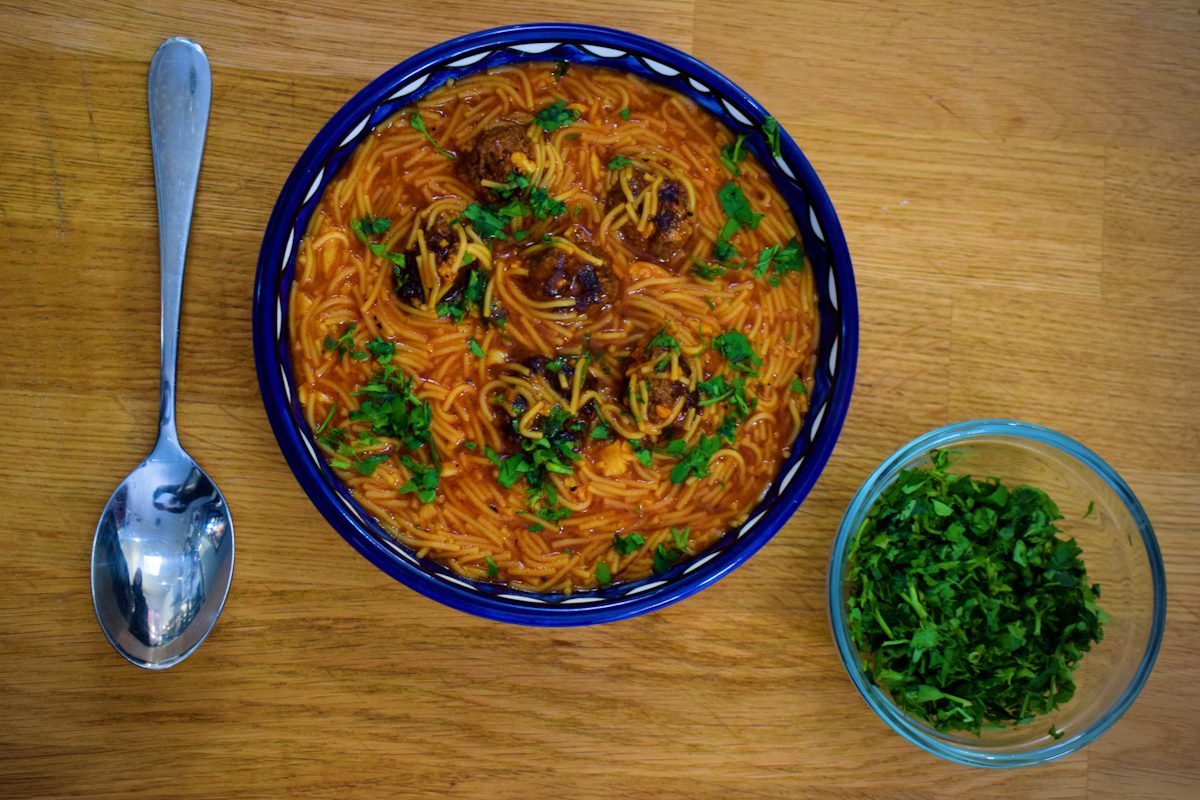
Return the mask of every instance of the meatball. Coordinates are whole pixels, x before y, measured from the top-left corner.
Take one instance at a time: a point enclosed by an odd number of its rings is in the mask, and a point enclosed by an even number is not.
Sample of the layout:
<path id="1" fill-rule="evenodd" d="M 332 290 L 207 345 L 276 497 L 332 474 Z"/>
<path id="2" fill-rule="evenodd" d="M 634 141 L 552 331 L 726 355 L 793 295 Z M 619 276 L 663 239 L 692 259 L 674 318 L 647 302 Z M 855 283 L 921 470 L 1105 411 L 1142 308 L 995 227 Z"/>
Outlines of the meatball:
<path id="1" fill-rule="evenodd" d="M 414 304 L 419 304 L 425 301 L 425 288 L 421 280 L 419 268 L 420 248 L 415 245 L 412 249 L 404 253 L 404 266 L 396 266 L 396 292 L 399 297 Z M 433 257 L 435 265 L 440 268 L 452 259 L 459 241 L 459 236 L 445 219 L 438 218 L 425 233 L 426 248 Z M 443 300 L 453 300 L 465 290 L 469 276 L 469 270 L 460 269 L 455 277 L 452 287 L 444 296 Z"/>
<path id="2" fill-rule="evenodd" d="M 482 188 L 483 180 L 500 183 L 508 181 L 514 172 L 523 173 L 530 172 L 533 164 L 534 148 L 532 140 L 526 135 L 526 125 L 514 123 L 500 123 L 477 134 L 468 151 L 460 161 L 467 181 Z"/>
<path id="3" fill-rule="evenodd" d="M 564 307 L 558 310 L 582 312 L 591 306 L 612 303 L 618 296 L 620 289 L 618 278 L 607 260 L 594 264 L 586 260 L 577 253 L 558 247 L 550 247 L 536 253 L 530 260 L 527 281 L 527 290 L 533 298 L 548 300 L 574 299 L 574 305 Z"/>
<path id="4" fill-rule="evenodd" d="M 640 393 L 638 406 L 643 397 L 647 421 L 652 424 L 661 425 L 680 421 L 698 402 L 697 393 L 688 386 L 691 370 L 687 362 L 681 359 L 680 364 L 682 374 L 679 379 L 672 379 L 667 373 L 669 369 L 671 349 L 664 346 L 644 347 L 640 357 L 631 358 L 626 369 L 627 389 L 626 396 L 632 411 L 634 406 L 634 392 Z M 671 413 L 682 398 L 683 403 L 676 418 L 670 418 Z"/>
<path id="5" fill-rule="evenodd" d="M 688 193 L 680 181 L 667 177 L 659 185 L 657 191 L 657 210 L 649 219 L 650 231 L 645 235 L 630 221 L 622 229 L 622 235 L 628 245 L 639 254 L 661 262 L 672 260 L 684 249 L 695 233 L 695 224 L 687 207 Z M 649 181 L 646 171 L 635 168 L 628 182 L 635 201 L 639 200 Z M 618 184 L 610 191 L 609 208 L 625 203 L 627 199 L 622 187 Z"/>

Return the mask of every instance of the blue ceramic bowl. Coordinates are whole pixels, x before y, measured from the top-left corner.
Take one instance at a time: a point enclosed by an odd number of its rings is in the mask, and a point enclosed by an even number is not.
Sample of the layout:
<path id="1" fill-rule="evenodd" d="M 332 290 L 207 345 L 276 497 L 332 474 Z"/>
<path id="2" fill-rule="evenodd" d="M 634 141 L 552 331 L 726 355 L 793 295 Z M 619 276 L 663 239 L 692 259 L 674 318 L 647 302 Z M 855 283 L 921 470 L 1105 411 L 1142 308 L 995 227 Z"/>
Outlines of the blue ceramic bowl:
<path id="1" fill-rule="evenodd" d="M 850 401 L 858 346 L 858 311 L 850 258 L 837 216 L 815 172 L 791 138 L 783 132 L 781 157 L 771 158 L 762 130 L 768 112 L 722 75 L 692 57 L 647 38 L 605 28 L 563 24 L 532 24 L 493 29 L 457 38 L 413 56 L 370 83 L 335 114 L 303 153 L 283 188 L 266 229 L 257 274 L 253 321 L 255 359 L 266 411 L 284 455 L 304 490 L 333 527 L 370 562 L 411 588 L 454 608 L 502 621 L 545 626 L 585 625 L 622 619 L 667 606 L 715 582 L 750 557 L 778 531 L 810 491 L 834 447 Z M 817 280 L 821 334 L 811 411 L 787 459 L 763 500 L 739 529 L 729 531 L 712 549 L 664 574 L 638 581 L 567 596 L 528 593 L 462 578 L 434 561 L 421 559 L 391 537 L 359 505 L 320 456 L 302 416 L 293 385 L 287 320 L 297 245 L 326 186 L 372 127 L 446 82 L 496 66 L 529 61 L 561 60 L 625 70 L 685 94 L 736 132 L 748 134 L 750 147 L 764 164 L 792 209 Z"/>
<path id="2" fill-rule="evenodd" d="M 1036 765 L 1064 757 L 1097 739 L 1130 707 L 1151 672 L 1162 639 L 1166 609 L 1165 571 L 1152 526 L 1136 497 L 1121 477 L 1100 457 L 1076 441 L 1047 428 L 1010 420 L 978 420 L 952 424 L 918 437 L 885 460 L 864 483 L 848 507 L 835 540 L 828 577 L 830 620 L 841 659 L 858 691 L 884 722 L 908 741 L 937 756 L 960 764 L 997 768 Z M 1020 725 L 986 729 L 977 734 L 939 731 L 901 710 L 887 693 L 869 679 L 848 630 L 846 577 L 850 547 L 872 506 L 903 469 L 926 466 L 932 449 L 952 450 L 959 453 L 949 471 L 980 477 L 997 477 L 1010 486 L 1026 484 L 1046 490 L 1064 516 L 1057 525 L 1080 545 L 1089 580 L 1100 584 L 1099 605 L 1111 615 L 1102 640 L 1083 656 L 1073 676 L 1077 687 L 1073 699 L 1053 712 Z"/>

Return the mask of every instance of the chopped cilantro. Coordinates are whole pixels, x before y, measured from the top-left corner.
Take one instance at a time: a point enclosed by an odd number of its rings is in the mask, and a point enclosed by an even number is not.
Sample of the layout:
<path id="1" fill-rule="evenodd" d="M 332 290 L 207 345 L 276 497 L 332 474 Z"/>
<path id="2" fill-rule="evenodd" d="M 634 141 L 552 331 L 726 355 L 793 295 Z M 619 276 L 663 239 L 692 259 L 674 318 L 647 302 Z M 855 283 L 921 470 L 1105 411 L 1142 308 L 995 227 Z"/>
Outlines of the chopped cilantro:
<path id="1" fill-rule="evenodd" d="M 673 337 L 665 332 L 665 328 L 647 343 L 647 350 L 662 347 L 677 352 L 681 349 L 678 341 Z"/>
<path id="2" fill-rule="evenodd" d="M 598 422 L 593 427 L 589 434 L 591 439 L 596 440 L 609 440 L 613 438 L 613 435 L 608 425 L 602 422 Z"/>
<path id="3" fill-rule="evenodd" d="M 628 121 L 631 116 L 631 112 L 630 108 L 626 107 L 620 110 L 619 115 L 622 119 Z"/>
<path id="4" fill-rule="evenodd" d="M 742 147 L 747 138 L 746 134 L 738 134 L 734 142 L 727 144 L 720 149 L 720 159 L 723 165 L 735 176 L 741 176 L 740 169 L 737 164 L 743 160 L 746 154 Z"/>
<path id="5" fill-rule="evenodd" d="M 671 537 L 676 548 L 682 551 L 687 549 L 689 539 L 691 531 L 691 526 L 683 529 L 678 529 L 673 526 L 670 530 Z"/>
<path id="6" fill-rule="evenodd" d="M 679 559 L 682 554 L 677 550 L 670 549 L 664 544 L 660 543 L 654 550 L 653 561 L 653 568 L 655 573 L 661 573 L 666 571 Z"/>
<path id="7" fill-rule="evenodd" d="M 568 61 L 560 59 L 555 62 L 555 67 L 551 74 L 555 80 L 560 79 L 566 75 L 569 70 L 570 66 Z"/>
<path id="8" fill-rule="evenodd" d="M 768 116 L 763 125 L 763 131 L 770 151 L 773 157 L 777 158 L 781 157 L 780 127 L 775 118 Z"/>
<path id="9" fill-rule="evenodd" d="M 616 171 L 633 164 L 633 160 L 623 155 L 617 155 L 609 161 L 607 166 L 609 170 Z"/>
<path id="10" fill-rule="evenodd" d="M 429 404 L 413 393 L 413 379 L 398 372 L 395 366 L 389 364 L 368 383 L 352 394 L 366 398 L 357 409 L 350 411 L 348 417 L 351 421 L 363 421 L 369 424 L 374 435 L 399 439 L 407 448 L 414 450 L 429 442 L 432 413 Z"/>
<path id="11" fill-rule="evenodd" d="M 650 467 L 652 463 L 652 453 L 641 440 L 628 440 L 635 456 L 642 465 L 646 467 Z"/>
<path id="12" fill-rule="evenodd" d="M 613 547 L 620 555 L 627 555 L 642 547 L 645 543 L 645 538 L 640 534 L 635 532 L 624 536 L 618 534 L 614 534 L 613 541 Z"/>
<path id="13" fill-rule="evenodd" d="M 504 230 L 511 220 L 509 217 L 503 216 L 477 203 L 471 203 L 463 211 L 460 218 L 470 223 L 483 241 L 495 238 L 506 239 Z"/>
<path id="14" fill-rule="evenodd" d="M 468 339 L 468 345 L 471 352 L 474 355 L 478 358 L 482 359 L 485 355 L 484 351 L 477 341 L 473 337 Z"/>
<path id="15" fill-rule="evenodd" d="M 401 457 L 401 462 L 412 472 L 412 476 L 408 482 L 398 490 L 402 494 L 415 492 L 422 503 L 432 503 L 436 497 L 440 468 L 436 465 L 429 465 L 418 462 L 406 455 Z"/>
<path id="16" fill-rule="evenodd" d="M 697 258 L 693 256 L 691 272 L 704 280 L 710 281 L 725 274 L 727 272 L 726 268 L 719 265 L 709 265 Z"/>
<path id="17" fill-rule="evenodd" d="M 762 365 L 762 359 L 754 353 L 748 339 L 744 334 L 734 331 L 730 331 L 713 338 L 713 348 L 729 361 L 734 368 L 752 375 L 758 375 L 753 367 Z"/>
<path id="18" fill-rule="evenodd" d="M 708 475 L 708 468 L 711 458 L 721 447 L 721 440 L 715 436 L 711 437 L 701 434 L 695 447 L 685 453 L 679 462 L 670 470 L 669 477 L 673 484 L 683 484 L 689 476 L 704 477 Z"/>
<path id="19" fill-rule="evenodd" d="M 327 336 L 322 343 L 325 350 L 338 353 L 339 358 L 345 355 L 352 355 L 360 351 L 355 350 L 353 336 L 357 326 L 357 322 L 350 322 L 342 334 L 337 339 Z"/>
<path id="20" fill-rule="evenodd" d="M 530 208 L 537 219 L 543 220 L 563 214 L 567 208 L 565 202 L 553 198 L 545 188 L 537 187 L 530 192 L 529 201 Z"/>
<path id="21" fill-rule="evenodd" d="M 603 561 L 598 561 L 595 566 L 594 572 L 597 582 L 600 586 L 607 586 L 611 584 L 612 580 L 611 572 L 609 566 Z"/>
<path id="22" fill-rule="evenodd" d="M 365 476 L 372 476 L 377 466 L 387 460 L 388 456 L 384 453 L 365 457 L 354 464 L 354 468 L 361 474 Z"/>
<path id="23" fill-rule="evenodd" d="M 388 231 L 390 227 L 390 219 L 366 215 L 364 217 L 351 221 L 350 226 L 352 230 L 359 239 L 365 243 L 370 241 L 369 237 L 382 234 Z"/>
<path id="24" fill-rule="evenodd" d="M 433 137 L 427 129 L 423 120 L 419 112 L 412 112 L 409 116 L 409 126 L 421 133 L 434 147 L 438 152 L 450 159 L 456 159 L 455 155 L 443 149 Z"/>
<path id="25" fill-rule="evenodd" d="M 534 122 L 541 126 L 544 131 L 551 133 L 574 122 L 580 115 L 578 111 L 568 108 L 566 101 L 560 98 L 550 105 L 540 110 L 534 117 Z"/>
<path id="26" fill-rule="evenodd" d="M 1087 518 L 1093 513 L 1094 509 L 1094 501 L 1089 501 L 1087 509 L 1083 515 L 1083 518 Z"/>
<path id="27" fill-rule="evenodd" d="M 513 172 L 507 181 L 499 186 L 491 187 L 493 194 L 502 199 L 509 199 L 514 195 L 527 189 L 530 185 L 530 181 L 528 177 L 518 172 Z"/>
<path id="28" fill-rule="evenodd" d="M 338 408 L 338 403 L 334 402 L 331 406 L 328 413 L 321 424 L 315 429 L 314 434 L 319 436 L 328 426 Z"/>
<path id="29" fill-rule="evenodd" d="M 805 385 L 801 379 L 798 377 L 791 382 L 791 392 L 798 394 L 806 394 L 807 390 Z"/>
<path id="30" fill-rule="evenodd" d="M 1031 486 L 1006 487 L 996 479 L 982 480 L 949 472 L 951 452 L 933 450 L 929 466 L 903 470 L 876 500 L 850 547 L 846 585 L 852 587 L 845 607 L 851 640 L 861 655 L 868 678 L 888 692 L 900 708 L 939 730 L 981 731 L 981 727 L 1021 721 L 1052 712 L 1075 695 L 1073 672 L 1090 647 L 1101 640 L 1108 616 L 1097 604 L 1100 587 L 1088 583 L 1079 545 L 1071 538 L 1061 538 L 1056 521 L 1063 517 L 1048 494 Z"/>
<path id="31" fill-rule="evenodd" d="M 743 191 L 735 182 L 729 180 L 718 192 L 718 196 L 722 209 L 730 219 L 735 221 L 740 225 L 751 230 L 756 229 L 763 216 L 753 212 Z"/>
<path id="32" fill-rule="evenodd" d="M 377 362 L 383 365 L 389 364 L 395 353 L 395 343 L 380 338 L 376 338 L 367 343 L 367 348 L 376 358 Z"/>
<path id="33" fill-rule="evenodd" d="M 494 578 L 498 576 L 499 572 L 497 565 L 492 556 L 491 555 L 485 557 L 488 578 Z"/>

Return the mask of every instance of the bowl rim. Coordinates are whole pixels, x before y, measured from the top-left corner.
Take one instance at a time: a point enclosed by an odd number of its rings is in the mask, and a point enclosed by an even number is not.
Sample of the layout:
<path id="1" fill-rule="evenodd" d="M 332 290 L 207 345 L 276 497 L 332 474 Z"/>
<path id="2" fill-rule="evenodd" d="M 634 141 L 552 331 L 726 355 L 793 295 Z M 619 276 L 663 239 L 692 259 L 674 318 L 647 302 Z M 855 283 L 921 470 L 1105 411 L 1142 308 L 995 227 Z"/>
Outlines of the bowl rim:
<path id="1" fill-rule="evenodd" d="M 884 722 L 907 741 L 936 756 L 963 765 L 990 768 L 1011 768 L 1041 764 L 1060 759 L 1090 744 L 1111 727 L 1131 707 L 1151 672 L 1162 641 L 1166 612 L 1166 579 L 1161 553 L 1149 519 L 1139 501 L 1122 477 L 1100 456 L 1074 439 L 1047 427 L 1011 419 L 991 418 L 951 423 L 918 436 L 894 452 L 877 467 L 861 485 L 842 518 L 833 544 L 827 574 L 827 597 L 830 626 L 841 661 L 861 697 Z M 1116 700 L 1095 722 L 1077 733 L 1037 749 L 1019 753 L 992 753 L 959 746 L 931 737 L 923 726 L 898 709 L 879 688 L 865 679 L 859 666 L 858 654 L 849 637 L 844 606 L 844 587 L 839 577 L 851 543 L 866 513 L 904 465 L 931 450 L 985 438 L 1023 440 L 1046 444 L 1077 459 L 1096 474 L 1116 493 L 1138 528 L 1151 573 L 1152 587 L 1152 618 L 1150 636 L 1133 677 Z"/>
<path id="2" fill-rule="evenodd" d="M 252 325 L 257 373 L 267 415 L 284 456 L 305 493 L 334 529 L 370 562 L 405 585 L 452 608 L 496 620 L 541 626 L 574 626 L 613 621 L 652 611 L 681 600 L 717 581 L 752 556 L 789 519 L 812 488 L 832 452 L 848 410 L 856 368 L 858 341 L 857 297 L 848 248 L 833 205 L 810 163 L 784 129 L 780 128 L 781 165 L 795 173 L 793 180 L 803 192 L 811 220 L 827 251 L 830 282 L 837 272 L 836 308 L 840 316 L 840 329 L 821 334 L 837 337 L 836 367 L 825 404 L 815 419 L 813 438 L 786 486 L 770 506 L 744 525 L 744 535 L 698 568 L 679 573 L 646 590 L 586 605 L 517 603 L 512 596 L 484 594 L 463 577 L 455 587 L 403 559 L 377 539 L 328 492 L 308 463 L 301 435 L 288 417 L 288 400 L 276 382 L 286 366 L 273 347 L 276 332 L 275 312 L 280 254 L 286 267 L 291 251 L 290 220 L 312 196 L 323 176 L 323 160 L 364 126 L 369 116 L 397 87 L 403 87 L 456 57 L 462 62 L 485 50 L 563 41 L 597 52 L 621 48 L 626 54 L 699 77 L 731 108 L 759 123 L 770 115 L 761 105 L 720 73 L 689 55 L 648 38 L 615 29 L 579 24 L 531 23 L 489 29 L 461 36 L 421 51 L 384 72 L 346 102 L 318 132 L 297 161 L 281 191 L 265 231 L 256 277 Z M 791 207 L 797 217 L 806 209 Z"/>

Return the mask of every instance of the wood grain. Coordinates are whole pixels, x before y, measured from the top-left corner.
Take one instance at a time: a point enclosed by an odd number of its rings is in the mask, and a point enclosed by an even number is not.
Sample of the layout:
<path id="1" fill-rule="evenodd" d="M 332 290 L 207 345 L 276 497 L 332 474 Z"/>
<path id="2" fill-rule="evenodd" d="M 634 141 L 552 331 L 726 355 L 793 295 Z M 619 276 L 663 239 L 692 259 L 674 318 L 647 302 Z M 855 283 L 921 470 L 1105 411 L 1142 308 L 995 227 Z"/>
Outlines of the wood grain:
<path id="1" fill-rule="evenodd" d="M 5 410 L 0 487 L 0 797 L 138 797 L 837 798 L 1191 798 L 1200 795 L 1200 561 L 1193 534 L 1200 511 L 1200 225 L 1200 14 L 1193 3 L 783 3 L 760 0 L 576 2 L 302 3 L 0 3 L 0 327 L 0 403 Z M 547 17 L 621 26 L 695 53 L 755 94 L 791 131 L 823 178 L 840 213 L 855 262 L 863 318 L 859 382 L 840 445 L 808 502 L 768 547 L 727 579 L 686 602 L 646 617 L 589 630 L 535 630 L 490 623 L 442 608 L 389 580 L 343 544 L 306 500 L 276 449 L 259 400 L 251 352 L 250 301 L 261 230 L 292 162 L 333 111 L 368 80 L 420 48 L 477 28 Z M 899 740 L 858 699 L 834 655 L 823 598 L 826 558 L 841 512 L 868 471 L 907 438 L 949 421 L 991 415 L 1021 417 L 1077 436 L 1123 472 L 1157 525 L 1171 592 L 1160 662 L 1137 703 L 1105 737 L 1081 753 L 1048 767 L 1001 773 L 946 765 Z M 181 438 L 222 487 L 234 512 L 239 551 L 231 598 L 217 630 L 191 660 L 161 675 L 137 671 L 118 659 L 97 630 L 88 595 L 88 555 L 96 518 L 114 485 L 150 448 L 156 412 L 158 285 L 155 209 L 144 100 L 148 57 L 171 34 L 196 37 L 213 61 L 214 103 L 189 256 L 179 375 Z"/>

